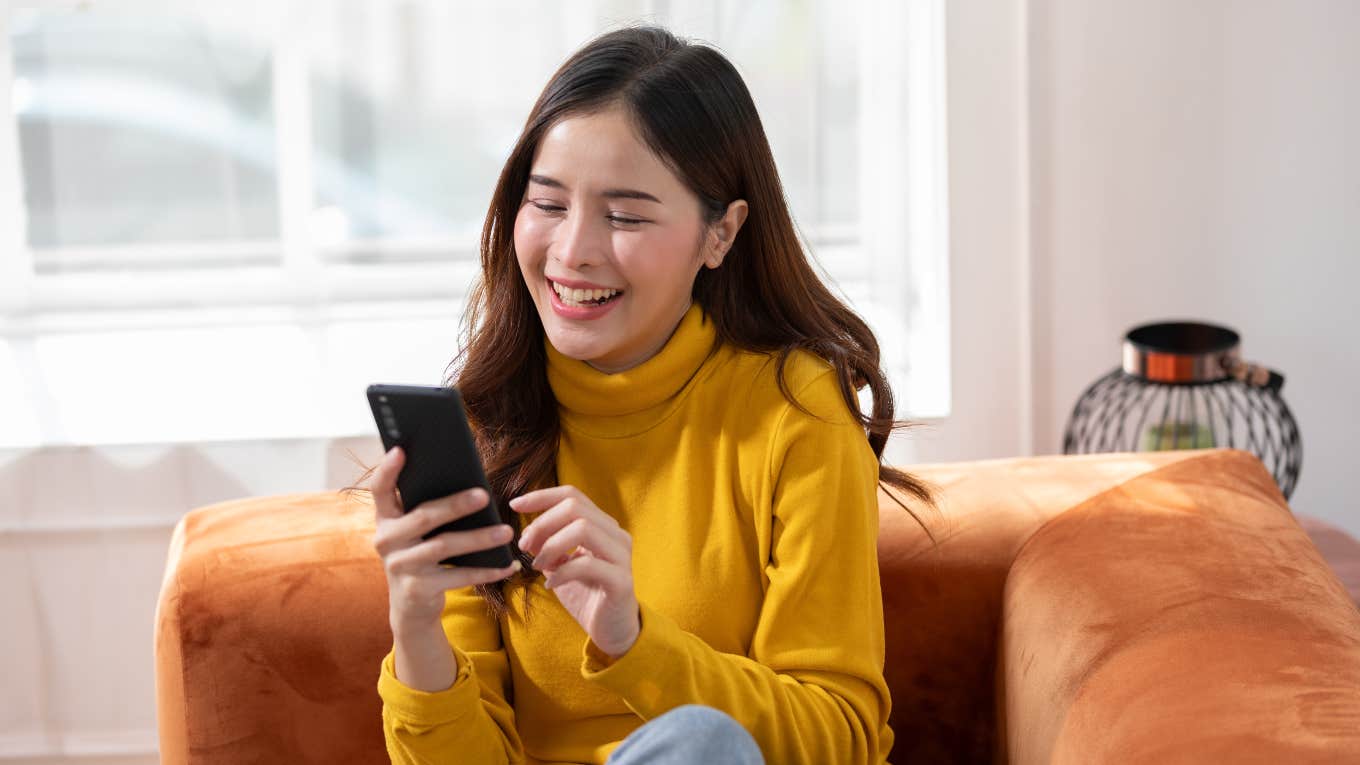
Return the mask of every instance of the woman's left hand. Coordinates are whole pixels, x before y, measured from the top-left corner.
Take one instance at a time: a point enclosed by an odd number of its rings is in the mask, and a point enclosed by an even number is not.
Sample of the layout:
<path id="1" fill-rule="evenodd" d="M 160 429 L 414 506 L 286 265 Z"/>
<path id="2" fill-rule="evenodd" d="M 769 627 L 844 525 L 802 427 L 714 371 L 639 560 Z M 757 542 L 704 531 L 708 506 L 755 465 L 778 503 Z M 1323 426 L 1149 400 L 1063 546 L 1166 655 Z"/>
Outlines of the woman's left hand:
<path id="1" fill-rule="evenodd" d="M 546 573 L 545 583 L 601 651 L 613 658 L 621 657 L 634 644 L 640 631 L 640 612 L 633 585 L 631 566 L 631 536 L 610 516 L 601 510 L 576 487 L 565 485 L 529 492 L 510 501 L 510 508 L 519 513 L 544 513 L 524 528 L 519 541 L 520 548 L 535 557 L 533 567 Z"/>

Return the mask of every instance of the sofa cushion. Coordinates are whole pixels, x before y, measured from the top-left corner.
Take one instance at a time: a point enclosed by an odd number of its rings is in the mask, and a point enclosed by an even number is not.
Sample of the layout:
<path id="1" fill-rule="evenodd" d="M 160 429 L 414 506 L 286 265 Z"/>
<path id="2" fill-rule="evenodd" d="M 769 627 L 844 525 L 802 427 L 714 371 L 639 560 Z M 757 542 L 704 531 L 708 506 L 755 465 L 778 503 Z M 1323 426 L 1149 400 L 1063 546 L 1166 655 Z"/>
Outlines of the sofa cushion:
<path id="1" fill-rule="evenodd" d="M 880 489 L 879 561 L 885 613 L 886 677 L 892 693 L 891 725 L 895 733 L 894 760 L 900 762 L 988 762 L 996 746 L 997 714 L 995 707 L 996 662 L 1002 598 L 1007 573 L 1020 547 L 1040 526 L 1072 507 L 1131 478 L 1180 461 L 1197 459 L 1201 452 L 1175 452 L 1028 457 L 920 465 L 904 468 L 935 487 L 939 504 L 938 513 L 909 500 L 908 506 L 930 529 L 934 542 L 909 514 Z"/>
<path id="2" fill-rule="evenodd" d="M 1002 668 L 1006 739 L 1000 753 L 1013 763 L 1146 762 L 1360 762 L 1360 611 L 1291 513 L 1272 477 L 1260 462 L 1245 452 L 1219 449 L 1143 474 L 1054 518 L 1031 536 L 1011 567 L 1004 600 Z"/>

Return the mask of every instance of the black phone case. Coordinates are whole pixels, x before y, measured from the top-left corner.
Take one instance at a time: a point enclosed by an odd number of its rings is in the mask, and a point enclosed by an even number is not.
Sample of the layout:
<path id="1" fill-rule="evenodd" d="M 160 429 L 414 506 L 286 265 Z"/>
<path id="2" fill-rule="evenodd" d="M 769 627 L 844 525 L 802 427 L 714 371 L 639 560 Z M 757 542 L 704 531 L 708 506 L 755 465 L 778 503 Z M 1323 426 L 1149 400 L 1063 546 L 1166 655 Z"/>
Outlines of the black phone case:
<path id="1" fill-rule="evenodd" d="M 492 495 L 467 419 L 460 394 L 453 387 L 375 384 L 367 387 L 367 397 L 386 452 L 396 445 L 404 448 L 406 461 L 397 479 L 403 510 L 408 511 L 424 502 L 480 486 Z M 493 548 L 443 559 L 440 564 L 468 567 L 507 567 L 515 560 L 509 545 L 503 544 Z M 493 496 L 485 507 L 472 514 L 441 525 L 421 537 L 425 540 L 445 531 L 463 531 L 502 523 Z M 389 407 L 397 432 L 393 434 L 381 408 L 383 404 Z"/>

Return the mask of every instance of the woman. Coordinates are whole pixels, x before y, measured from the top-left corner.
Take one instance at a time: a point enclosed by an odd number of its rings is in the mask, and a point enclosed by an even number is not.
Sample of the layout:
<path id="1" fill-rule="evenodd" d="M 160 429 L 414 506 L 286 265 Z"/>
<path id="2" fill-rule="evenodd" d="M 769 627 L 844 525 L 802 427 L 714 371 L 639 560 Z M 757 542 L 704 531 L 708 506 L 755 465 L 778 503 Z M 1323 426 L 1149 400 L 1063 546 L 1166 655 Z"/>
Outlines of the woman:
<path id="1" fill-rule="evenodd" d="M 647 26 L 604 34 L 574 54 L 548 82 L 499 178 L 482 236 L 482 278 L 473 290 L 457 379 L 505 525 L 421 539 L 428 530 L 487 504 L 478 489 L 425 503 L 404 515 L 394 484 L 404 456 L 394 448 L 374 472 L 377 548 L 388 576 L 393 644 L 378 679 L 387 745 L 393 762 L 652 762 L 882 763 L 892 746 L 876 551 L 878 478 L 927 501 L 929 492 L 915 478 L 879 464 L 894 410 L 871 330 L 821 284 L 800 247 L 759 117 L 740 75 L 720 53 Z M 441 568 L 440 558 L 514 541 L 521 560 L 503 570 Z M 869 385 L 874 415 L 860 414 L 856 390 Z"/>

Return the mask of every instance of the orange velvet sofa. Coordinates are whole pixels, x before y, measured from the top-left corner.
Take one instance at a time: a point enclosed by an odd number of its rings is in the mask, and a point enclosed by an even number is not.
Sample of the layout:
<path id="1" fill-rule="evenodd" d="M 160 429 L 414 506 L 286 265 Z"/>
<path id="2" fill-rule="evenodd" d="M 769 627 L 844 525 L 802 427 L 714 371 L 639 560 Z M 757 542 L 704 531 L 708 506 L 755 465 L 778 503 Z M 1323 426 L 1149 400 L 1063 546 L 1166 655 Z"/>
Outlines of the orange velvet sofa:
<path id="1" fill-rule="evenodd" d="M 888 497 L 881 495 L 880 559 L 888 648 L 885 671 L 893 694 L 894 763 L 1360 763 L 1360 611 L 1298 523 L 1262 464 L 1245 451 L 1216 449 L 1180 452 L 1025 458 L 909 467 L 940 490 L 939 511 L 919 509 L 937 542 Z M 321 492 L 236 500 L 190 511 L 175 529 L 157 609 L 154 646 L 162 763 L 386 763 L 376 683 L 380 658 L 389 650 L 385 578 L 371 544 L 373 513 L 368 495 Z"/>

